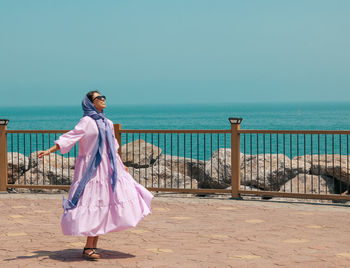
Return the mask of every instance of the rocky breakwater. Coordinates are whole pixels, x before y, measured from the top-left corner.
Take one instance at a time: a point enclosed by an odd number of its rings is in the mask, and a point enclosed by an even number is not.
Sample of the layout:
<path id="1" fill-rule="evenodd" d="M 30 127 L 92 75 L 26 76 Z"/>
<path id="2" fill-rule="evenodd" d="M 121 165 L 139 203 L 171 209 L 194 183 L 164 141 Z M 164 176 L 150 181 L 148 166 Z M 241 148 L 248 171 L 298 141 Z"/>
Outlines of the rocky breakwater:
<path id="1" fill-rule="evenodd" d="M 8 152 L 8 183 L 18 185 L 69 185 L 73 179 L 74 173 L 75 158 L 66 158 L 56 154 L 52 154 L 43 158 L 39 159 L 36 152 L 31 153 L 28 157 L 22 154 L 15 152 L 14 153 Z M 21 189 L 20 192 L 28 192 L 34 190 L 25 189 Z M 50 190 L 39 190 L 42 191 L 52 191 Z M 40 191 L 35 189 L 35 192 Z"/>
<path id="2" fill-rule="evenodd" d="M 298 193 L 317 193 L 324 194 L 329 193 L 333 194 L 346 193 L 348 185 L 350 185 L 350 171 L 346 156 L 334 155 L 308 155 L 291 158 L 283 154 L 249 155 L 241 154 L 240 161 L 240 169 L 241 185 L 250 187 L 254 190 L 280 191 Z M 231 153 L 230 149 L 218 149 L 206 163 L 205 172 L 205 183 L 200 185 L 204 187 L 215 185 L 218 188 L 225 188 L 230 185 L 231 171 Z"/>
<path id="3" fill-rule="evenodd" d="M 348 160 L 346 156 L 334 155 L 307 155 L 291 158 L 283 154 L 249 155 L 240 154 L 240 166 L 241 186 L 256 190 L 279 191 L 299 193 L 345 193 L 350 183 L 350 173 Z M 135 180 L 147 187 L 174 188 L 207 188 L 226 189 L 231 187 L 231 150 L 227 148 L 221 148 L 213 153 L 210 159 L 206 161 L 163 154 L 162 149 L 142 140 L 137 140 L 121 146 L 121 156 L 122 160 Z M 37 159 L 37 151 L 27 157 L 18 153 L 8 153 L 8 167 L 9 183 L 16 184 L 27 184 L 52 185 L 70 184 L 73 178 L 75 158 L 65 158 L 55 153 L 41 159 Z"/>
<path id="4" fill-rule="evenodd" d="M 197 180 L 194 178 L 198 177 L 199 170 L 199 166 L 204 165 L 204 161 L 197 161 L 187 158 L 168 155 L 162 153 L 162 149 L 144 141 L 145 140 L 136 140 L 124 145 L 121 148 L 121 158 L 125 165 L 129 168 L 129 172 L 134 178 L 138 182 L 147 187 L 172 188 L 197 188 Z"/>

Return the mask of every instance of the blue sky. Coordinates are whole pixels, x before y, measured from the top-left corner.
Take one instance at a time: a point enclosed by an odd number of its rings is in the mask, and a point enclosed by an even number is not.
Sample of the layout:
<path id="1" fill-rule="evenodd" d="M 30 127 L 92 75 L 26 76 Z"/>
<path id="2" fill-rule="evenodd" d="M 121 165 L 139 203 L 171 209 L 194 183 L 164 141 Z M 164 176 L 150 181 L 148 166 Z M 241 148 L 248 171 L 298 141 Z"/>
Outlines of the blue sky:
<path id="1" fill-rule="evenodd" d="M 97 88 L 108 96 L 108 104 L 153 104 L 245 102 L 330 101 L 350 101 L 350 15 L 350 1 L 296 0 L 292 1 L 272 0 L 239 1 L 233 0 L 184 0 L 168 1 L 160 0 L 68 1 L 38 0 L 32 1 L 0 0 L 0 93 L 7 98 L 1 101 L 1 106 L 44 105 L 71 105 L 80 104 L 82 97 L 88 90 Z"/>

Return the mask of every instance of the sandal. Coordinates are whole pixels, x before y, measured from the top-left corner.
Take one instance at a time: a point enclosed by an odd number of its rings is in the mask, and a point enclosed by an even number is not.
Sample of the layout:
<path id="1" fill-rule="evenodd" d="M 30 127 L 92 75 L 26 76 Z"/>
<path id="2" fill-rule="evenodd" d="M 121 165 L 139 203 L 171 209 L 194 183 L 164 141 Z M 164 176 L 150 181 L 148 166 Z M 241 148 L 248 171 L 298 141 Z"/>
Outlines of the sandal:
<path id="1" fill-rule="evenodd" d="M 101 258 L 100 253 L 99 255 L 96 251 L 96 248 L 84 248 L 82 256 L 86 259 L 89 260 L 96 260 Z M 86 250 L 92 250 L 88 253 L 86 253 Z"/>

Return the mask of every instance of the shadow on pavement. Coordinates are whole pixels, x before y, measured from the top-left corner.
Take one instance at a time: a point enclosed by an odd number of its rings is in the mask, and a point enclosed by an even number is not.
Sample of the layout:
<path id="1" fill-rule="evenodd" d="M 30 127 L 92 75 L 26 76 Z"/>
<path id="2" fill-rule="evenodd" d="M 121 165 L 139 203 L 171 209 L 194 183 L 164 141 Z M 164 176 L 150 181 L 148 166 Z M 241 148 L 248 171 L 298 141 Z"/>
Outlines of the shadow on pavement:
<path id="1" fill-rule="evenodd" d="M 57 251 L 34 251 L 24 256 L 18 256 L 14 258 L 8 259 L 4 259 L 4 261 L 10 261 L 22 259 L 31 259 L 41 257 L 46 257 L 51 259 L 54 260 L 65 262 L 72 262 L 85 261 L 82 257 L 82 250 L 78 249 L 63 249 L 65 250 Z M 109 250 L 104 250 L 100 249 L 99 251 L 101 255 L 102 259 L 118 259 L 133 258 L 136 256 L 130 254 L 117 251 Z"/>

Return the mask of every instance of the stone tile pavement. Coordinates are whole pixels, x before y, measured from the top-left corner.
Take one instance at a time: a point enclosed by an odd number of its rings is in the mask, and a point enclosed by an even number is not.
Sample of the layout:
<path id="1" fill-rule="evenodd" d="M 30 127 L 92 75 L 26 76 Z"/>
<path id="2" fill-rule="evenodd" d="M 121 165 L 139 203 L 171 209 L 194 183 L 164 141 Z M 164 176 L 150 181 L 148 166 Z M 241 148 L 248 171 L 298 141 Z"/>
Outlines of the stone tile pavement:
<path id="1" fill-rule="evenodd" d="M 75 237 L 63 236 L 60 229 L 61 203 L 61 196 L 52 194 L 0 194 L 0 267 L 153 267 L 309 267 L 350 267 L 350 206 L 327 203 L 316 203 L 310 204 L 289 201 L 231 200 L 226 196 L 205 198 L 187 195 L 163 194 L 156 196 L 152 205 L 153 213 L 142 221 L 136 228 L 100 236 L 99 246 L 103 259 L 96 262 L 82 260 L 81 255 L 85 237 Z"/>

